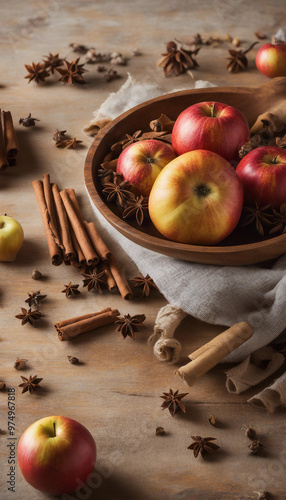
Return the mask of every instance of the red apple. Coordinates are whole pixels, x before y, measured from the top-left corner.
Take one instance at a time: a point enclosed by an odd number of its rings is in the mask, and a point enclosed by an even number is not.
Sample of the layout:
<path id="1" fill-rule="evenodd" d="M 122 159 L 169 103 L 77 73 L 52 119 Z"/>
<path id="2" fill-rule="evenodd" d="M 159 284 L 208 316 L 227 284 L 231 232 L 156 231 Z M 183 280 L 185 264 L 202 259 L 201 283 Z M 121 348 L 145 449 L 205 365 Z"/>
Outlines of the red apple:
<path id="1" fill-rule="evenodd" d="M 0 261 L 14 261 L 16 257 L 18 252 L 22 246 L 24 239 L 24 234 L 21 224 L 11 217 L 5 215 L 3 216 L 0 215 Z"/>
<path id="2" fill-rule="evenodd" d="M 166 166 L 155 182 L 150 194 L 149 203 L 149 211 L 151 219 L 155 226 L 166 238 L 182 243 L 205 245 L 213 245 L 220 242 L 232 232 L 238 223 L 241 214 L 243 201 L 243 192 L 241 182 L 232 166 L 223 158 L 215 153 L 205 150 L 196 150 L 179 156 Z"/>
<path id="3" fill-rule="evenodd" d="M 286 42 L 277 42 L 275 43 L 269 43 L 262 46 L 259 50 L 256 56 L 256 64 L 257 68 L 261 73 L 270 78 L 273 78 L 281 76 L 286 76 Z"/>
<path id="4" fill-rule="evenodd" d="M 162 141 L 154 140 L 143 140 L 134 143 L 125 148 L 120 155 L 117 164 L 117 172 L 122 174 L 125 180 L 129 181 L 133 186 L 134 193 L 148 196 L 155 180 L 161 171 L 169 162 L 175 158 L 174 152 L 171 147 Z"/>
<path id="5" fill-rule="evenodd" d="M 203 149 L 215 152 L 224 158 L 229 161 L 237 161 L 239 148 L 249 140 L 249 129 L 247 121 L 245 117 L 240 111 L 235 108 L 219 102 L 214 102 L 210 101 L 197 103 L 187 108 L 180 114 L 175 122 L 172 133 L 172 145 L 175 152 L 179 155 L 197 149 Z"/>
<path id="6" fill-rule="evenodd" d="M 28 483 L 38 490 L 51 495 L 60 495 L 66 493 L 72 493 L 81 485 L 85 482 L 93 471 L 96 459 L 96 446 L 93 438 L 89 431 L 82 425 L 76 421 L 66 417 L 60 416 L 50 416 L 41 419 L 35 422 L 24 431 L 19 441 L 17 453 L 18 462 L 21 472 Z"/>
<path id="7" fill-rule="evenodd" d="M 262 146 L 250 151 L 238 164 L 236 171 L 242 182 L 246 202 L 257 202 L 261 207 L 270 204 L 275 208 L 279 208 L 282 203 L 286 201 L 286 150 L 275 146 Z"/>

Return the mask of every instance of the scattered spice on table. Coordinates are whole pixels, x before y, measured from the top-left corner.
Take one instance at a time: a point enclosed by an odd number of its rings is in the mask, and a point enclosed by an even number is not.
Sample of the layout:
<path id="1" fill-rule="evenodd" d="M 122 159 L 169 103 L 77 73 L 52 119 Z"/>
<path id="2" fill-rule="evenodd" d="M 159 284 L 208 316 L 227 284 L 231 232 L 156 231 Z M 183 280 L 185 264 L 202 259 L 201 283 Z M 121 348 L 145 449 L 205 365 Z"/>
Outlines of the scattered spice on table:
<path id="1" fill-rule="evenodd" d="M 70 62 L 66 60 L 64 60 L 65 68 L 58 68 L 60 67 L 55 68 L 57 72 L 62 76 L 59 80 L 59 81 L 73 85 L 73 83 L 82 84 L 86 83 L 82 75 L 84 73 L 88 70 L 84 69 L 84 64 L 79 64 L 79 58 L 76 59 Z"/>
<path id="2" fill-rule="evenodd" d="M 76 137 L 71 138 L 73 139 L 67 140 L 66 140 L 64 148 L 67 149 L 78 149 L 78 148 L 82 143 L 83 141 L 76 139 Z"/>
<path id="3" fill-rule="evenodd" d="M 171 415 L 174 417 L 177 412 L 181 410 L 186 414 L 186 410 L 184 405 L 181 400 L 186 396 L 189 394 L 187 393 L 180 393 L 179 395 L 179 390 L 173 391 L 170 387 L 169 393 L 163 392 L 163 396 L 160 396 L 164 401 L 161 406 L 163 410 L 168 409 Z"/>
<path id="4" fill-rule="evenodd" d="M 35 306 L 39 306 L 40 305 L 42 300 L 43 300 L 48 296 L 46 295 L 41 295 L 40 289 L 39 291 L 30 293 L 28 291 L 28 299 L 25 300 L 26 303 L 28 303 L 29 307 Z"/>
<path id="5" fill-rule="evenodd" d="M 73 52 L 82 54 L 86 54 L 86 52 L 90 49 L 84 45 L 76 43 L 70 43 L 69 46 L 70 47 L 72 48 Z"/>
<path id="6" fill-rule="evenodd" d="M 108 82 L 113 80 L 116 79 L 120 78 L 120 76 L 117 71 L 110 68 L 105 72 L 104 72 L 103 76 L 104 80 Z"/>
<path id="7" fill-rule="evenodd" d="M 59 131 L 57 128 L 56 132 L 54 132 L 53 136 L 53 140 L 57 142 L 57 143 L 63 141 L 67 140 L 65 135 L 67 131 L 65 130 Z"/>
<path id="8" fill-rule="evenodd" d="M 252 440 L 256 438 L 256 433 L 255 429 L 252 428 L 247 426 L 248 425 L 243 425 L 242 430 L 243 428 L 245 430 L 245 434 L 248 438 Z"/>
<path id="9" fill-rule="evenodd" d="M 35 269 L 34 269 L 32 273 L 32 276 L 31 276 L 33 280 L 39 280 L 43 278 L 41 277 L 43 277 L 41 272 L 39 270 Z"/>
<path id="10" fill-rule="evenodd" d="M 79 359 L 77 357 L 68 355 L 67 357 L 69 362 L 72 364 L 77 364 L 79 363 Z"/>
<path id="11" fill-rule="evenodd" d="M 212 415 L 208 418 L 208 421 L 212 426 L 216 426 L 217 422 L 216 417 L 213 415 Z"/>
<path id="12" fill-rule="evenodd" d="M 139 288 L 142 292 L 142 296 L 148 297 L 150 293 L 151 289 L 159 290 L 158 289 L 158 288 L 151 277 L 147 274 L 145 277 L 141 275 L 130 279 L 130 282 L 133 283 L 135 288 Z"/>
<path id="13" fill-rule="evenodd" d="M 95 268 L 94 270 L 88 273 L 81 275 L 85 278 L 83 281 L 83 287 L 87 287 L 87 290 L 90 291 L 94 289 L 99 292 L 102 293 L 102 287 L 106 286 L 107 282 L 106 277 L 107 279 L 106 271 L 97 272 Z"/>
<path id="14" fill-rule="evenodd" d="M 70 281 L 68 285 L 64 285 L 65 289 L 60 292 L 65 294 L 67 298 L 71 296 L 75 296 L 81 294 L 80 290 L 78 290 L 79 286 L 79 284 L 73 284 Z"/>
<path id="15" fill-rule="evenodd" d="M 194 456 L 196 459 L 200 453 L 203 458 L 205 453 L 211 453 L 219 449 L 220 447 L 216 444 L 212 442 L 217 438 L 209 437 L 204 438 L 200 436 L 191 436 L 193 440 L 193 444 L 192 442 L 190 446 L 188 446 L 188 449 L 192 450 L 194 454 Z"/>
<path id="16" fill-rule="evenodd" d="M 27 359 L 23 359 L 18 357 L 17 358 L 14 364 L 14 368 L 18 370 L 22 370 L 22 369 L 26 368 L 28 360 Z"/>
<path id="17" fill-rule="evenodd" d="M 161 426 L 157 426 L 159 427 L 156 427 L 155 433 L 156 435 L 160 435 L 161 436 L 166 434 L 165 431 L 165 429 Z"/>
<path id="18" fill-rule="evenodd" d="M 6 384 L 2 381 L 0 381 L 0 391 L 4 391 L 6 387 Z"/>
<path id="19" fill-rule="evenodd" d="M 121 333 L 124 339 L 128 336 L 135 340 L 134 333 L 140 331 L 140 328 L 144 326 L 143 323 L 144 322 L 146 318 L 145 314 L 139 314 L 131 316 L 132 315 L 128 314 L 121 317 L 120 317 L 114 322 L 119 325 L 116 331 L 116 332 Z"/>
<path id="20" fill-rule="evenodd" d="M 46 81 L 44 80 L 51 74 L 47 71 L 45 63 L 36 63 L 32 62 L 32 65 L 29 65 L 25 64 L 25 66 L 29 74 L 24 77 L 27 79 L 29 79 L 28 84 L 32 81 L 36 81 L 34 82 L 38 83 Z"/>
<path id="21" fill-rule="evenodd" d="M 242 70 L 246 70 L 248 66 L 248 60 L 246 56 L 246 54 L 259 42 L 254 42 L 254 43 L 250 45 L 250 47 L 244 50 L 239 50 L 231 49 L 227 52 L 229 52 L 229 57 L 225 58 L 229 60 L 229 62 L 227 66 L 228 71 L 232 73 L 236 73 Z"/>
<path id="22" fill-rule="evenodd" d="M 28 310 L 24 308 L 21 308 L 22 314 L 19 314 L 15 316 L 16 318 L 21 320 L 21 322 L 22 326 L 28 323 L 35 327 L 35 321 L 40 320 L 43 315 L 39 311 L 30 309 Z"/>
<path id="23" fill-rule="evenodd" d="M 255 440 L 249 445 L 248 446 L 249 449 L 251 454 L 256 454 L 260 452 L 264 447 L 264 446 L 259 440 Z"/>
<path id="24" fill-rule="evenodd" d="M 34 126 L 36 125 L 36 121 L 40 121 L 40 120 L 31 116 L 31 113 L 29 113 L 29 115 L 25 118 L 20 118 L 19 120 L 19 124 L 21 124 L 25 127 L 29 127 Z"/>
<path id="25" fill-rule="evenodd" d="M 47 70 L 54 74 L 54 70 L 64 64 L 64 59 L 63 59 L 59 57 L 59 53 L 55 54 L 49 53 L 48 55 L 44 56 L 43 57 L 43 61 Z"/>
<path id="26" fill-rule="evenodd" d="M 188 50 L 184 49 L 182 44 L 179 41 L 180 47 L 175 41 L 171 41 L 166 44 L 166 52 L 162 54 L 163 57 L 157 62 L 157 66 L 163 67 L 165 77 L 172 72 L 177 76 L 184 73 L 188 70 L 193 69 L 200 66 L 195 58 L 198 53 L 200 49 L 200 47 L 193 50 Z"/>
<path id="27" fill-rule="evenodd" d="M 21 379 L 24 381 L 18 386 L 22 388 L 22 394 L 26 392 L 29 392 L 31 395 L 32 393 L 32 392 L 37 390 L 41 388 L 40 383 L 43 379 L 44 378 L 38 378 L 37 375 L 33 376 L 30 375 L 29 378 L 22 376 L 21 375 Z"/>

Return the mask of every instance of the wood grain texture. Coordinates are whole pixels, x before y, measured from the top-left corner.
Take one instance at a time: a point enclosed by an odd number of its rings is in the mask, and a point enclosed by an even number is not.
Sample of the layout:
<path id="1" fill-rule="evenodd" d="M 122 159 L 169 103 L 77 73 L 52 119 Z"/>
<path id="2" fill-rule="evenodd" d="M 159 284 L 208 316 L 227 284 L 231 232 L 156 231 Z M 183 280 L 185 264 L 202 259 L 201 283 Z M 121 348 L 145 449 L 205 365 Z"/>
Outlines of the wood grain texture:
<path id="1" fill-rule="evenodd" d="M 97 177 L 97 172 L 106 155 L 110 150 L 110 146 L 122 138 L 126 132 L 131 135 L 138 129 L 145 131 L 149 130 L 149 122 L 164 113 L 174 120 L 187 107 L 198 102 L 207 101 L 217 101 L 233 106 L 241 111 L 247 118 L 250 128 L 256 120 L 259 115 L 267 111 L 277 113 L 280 119 L 286 121 L 286 78 L 276 78 L 258 88 L 223 87 L 218 89 L 210 88 L 176 92 L 158 97 L 139 105 L 124 113 L 102 129 L 95 138 L 88 152 L 85 164 L 85 182 L 91 198 L 104 217 L 121 233 L 132 241 L 151 250 L 173 257 L 194 262 L 219 265 L 245 265 L 258 263 L 278 257 L 286 251 L 286 234 L 281 235 L 267 240 L 250 243 L 246 241 L 241 244 L 243 233 L 240 228 L 235 229 L 233 233 L 219 245 L 211 246 L 192 245 L 173 242 L 163 237 L 150 221 L 139 229 L 121 217 L 117 209 L 102 196 L 102 189 Z"/>
<path id="2" fill-rule="evenodd" d="M 165 92 L 193 86 L 193 80 L 187 75 L 164 78 L 162 70 L 154 65 L 164 50 L 164 42 L 174 37 L 188 36 L 198 31 L 208 34 L 229 33 L 247 42 L 253 40 L 253 32 L 259 29 L 271 34 L 286 23 L 280 0 L 252 2 L 250 7 L 246 2 L 198 1 L 188 2 L 133 0 L 131 10 L 129 0 L 100 2 L 65 0 L 40 2 L 15 0 L 1 3 L 0 63 L 1 109 L 11 109 L 20 145 L 17 166 L 0 174 L 0 211 L 16 218 L 24 226 L 25 243 L 15 263 L 0 263 L 0 378 L 16 390 L 16 435 L 18 439 L 27 426 L 39 418 L 56 413 L 75 418 L 89 429 L 97 442 L 98 462 L 92 488 L 73 499 L 104 500 L 169 500 L 173 499 L 210 500 L 242 500 L 255 498 L 253 491 L 268 489 L 275 500 L 285 500 L 285 412 L 269 415 L 248 405 L 245 401 L 262 387 L 239 396 L 227 394 L 225 387 L 225 366 L 219 366 L 203 378 L 186 396 L 187 414 L 173 418 L 160 407 L 162 400 L 158 397 L 170 387 L 187 393 L 187 387 L 173 375 L 175 367 L 158 362 L 147 343 L 157 312 L 167 302 L 158 293 L 149 299 L 126 303 L 117 295 L 98 295 L 82 290 L 82 295 L 73 300 L 66 299 L 61 291 L 68 282 L 81 283 L 81 277 L 76 269 L 62 265 L 57 268 L 51 265 L 39 211 L 31 183 L 47 171 L 60 188 L 73 187 L 77 192 L 84 219 L 94 221 L 84 185 L 83 166 L 91 140 L 80 132 L 109 93 L 119 89 L 129 72 L 140 81 L 155 82 Z M 117 68 L 123 78 L 106 84 L 93 66 L 88 67 L 85 87 L 58 85 L 56 77 L 44 85 L 26 84 L 24 63 L 36 62 L 50 51 L 71 59 L 74 55 L 67 46 L 72 42 L 84 43 L 104 51 L 119 50 L 130 57 L 126 68 Z M 111 326 L 69 342 L 59 342 L 53 323 L 77 315 L 103 309 L 108 306 L 118 308 L 121 314 L 147 314 L 146 328 L 133 340 L 120 338 Z M 257 87 L 268 80 L 256 71 L 254 64 L 255 49 L 249 55 L 249 71 L 234 76 L 225 70 L 227 49 L 223 46 L 216 49 L 203 47 L 198 56 L 200 67 L 194 74 L 196 79 L 210 80 L 220 86 Z M 6 476 L 8 471 L 7 424 L 7 392 L 0 392 L 0 500 L 45 500 L 49 497 L 32 489 L 16 470 L 16 493 L 7 491 Z M 187 355 L 225 329 L 187 318 L 176 333 L 183 346 L 182 364 L 188 361 Z M 40 328 L 24 327 L 14 317 L 23 305 L 27 291 L 39 290 L 48 295 L 40 309 L 45 316 Z M 204 462 L 194 458 L 187 448 L 193 434 L 213 434 L 221 447 L 220 454 Z M 265 454 L 259 457 L 248 456 L 248 441 L 240 428 L 244 423 L 255 427 L 266 447 Z M 67 131 L 83 141 L 83 148 L 76 151 L 56 149 L 52 137 L 56 128 Z M 20 375 L 36 374 L 43 379 L 43 391 L 30 396 L 19 391 Z M 16 123 L 30 113 L 41 120 L 33 129 L 24 129 Z M 28 369 L 19 373 L 12 367 L 17 356 L 29 359 Z M 39 268 L 44 277 L 43 281 L 34 282 L 30 277 L 34 268 Z M 221 424 L 216 428 L 211 428 L 206 419 L 214 413 Z M 66 355 L 75 355 L 83 362 L 79 366 L 69 364 Z M 132 58 L 130 50 L 138 46 L 143 51 L 143 56 Z M 165 426 L 166 436 L 155 436 L 156 425 Z M 116 247 L 101 228 L 101 233 L 112 250 Z M 134 276 L 136 269 L 128 266 L 128 276 Z M 125 257 L 123 253 L 115 256 L 125 265 Z"/>

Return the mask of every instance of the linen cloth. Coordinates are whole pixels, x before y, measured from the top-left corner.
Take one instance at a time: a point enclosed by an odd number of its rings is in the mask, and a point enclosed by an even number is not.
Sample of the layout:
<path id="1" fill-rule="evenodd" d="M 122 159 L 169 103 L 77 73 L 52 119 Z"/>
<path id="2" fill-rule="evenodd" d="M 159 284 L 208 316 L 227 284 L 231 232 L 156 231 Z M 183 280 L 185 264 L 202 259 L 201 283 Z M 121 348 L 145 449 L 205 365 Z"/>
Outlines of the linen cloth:
<path id="1" fill-rule="evenodd" d="M 286 253 L 282 256 L 269 268 L 255 265 L 239 267 L 231 266 L 218 266 L 192 263 L 165 256 L 142 247 L 130 241 L 114 229 L 104 218 L 90 200 L 97 222 L 103 233 L 111 238 L 113 248 L 116 253 L 125 264 L 128 271 L 133 261 L 143 275 L 150 274 L 161 292 L 170 304 L 178 307 L 187 313 L 201 320 L 212 324 L 229 326 L 241 321 L 247 321 L 255 328 L 253 337 L 225 358 L 223 362 L 236 362 L 244 360 L 249 354 L 273 341 L 286 328 Z M 151 84 L 137 84 L 129 74 L 128 79 L 117 93 L 111 94 L 99 110 L 94 113 L 94 122 L 104 117 L 112 119 L 130 107 L 163 93 L 158 86 Z M 197 81 L 194 88 L 198 88 L 214 85 L 209 82 Z"/>

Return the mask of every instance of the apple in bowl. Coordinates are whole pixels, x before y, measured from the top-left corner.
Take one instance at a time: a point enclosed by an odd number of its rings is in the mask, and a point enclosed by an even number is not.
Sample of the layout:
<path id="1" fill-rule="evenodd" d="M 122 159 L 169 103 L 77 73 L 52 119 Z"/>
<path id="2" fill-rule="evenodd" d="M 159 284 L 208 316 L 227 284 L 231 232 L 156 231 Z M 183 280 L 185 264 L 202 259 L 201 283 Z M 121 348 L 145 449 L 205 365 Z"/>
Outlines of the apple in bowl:
<path id="1" fill-rule="evenodd" d="M 215 245 L 227 237 L 235 228 L 240 218 L 243 202 L 243 191 L 241 182 L 232 166 L 223 158 L 215 153 L 205 150 L 195 150 L 181 155 L 168 164 L 160 174 L 156 180 L 151 191 L 149 201 L 149 211 L 151 220 L 160 233 L 168 239 L 181 243 L 200 245 Z"/>
<path id="2" fill-rule="evenodd" d="M 286 150 L 276 146 L 261 146 L 249 152 L 239 163 L 236 170 L 237 174 L 241 180 L 244 192 L 245 201 L 252 203 L 256 202 L 259 206 L 265 206 L 271 204 L 273 208 L 279 208 L 282 203 L 286 202 Z"/>
<path id="3" fill-rule="evenodd" d="M 14 261 L 16 257 L 18 252 L 22 246 L 24 239 L 24 233 L 22 227 L 19 222 L 12 218 L 6 215 L 0 215 L 0 261 L 5 262 Z"/>
<path id="4" fill-rule="evenodd" d="M 123 150 L 118 159 L 117 168 L 117 172 L 122 174 L 125 180 L 126 180 L 132 184 L 132 191 L 136 194 L 140 194 L 144 196 L 148 196 L 155 180 L 163 168 L 172 160 L 176 157 L 176 156 L 171 146 L 161 141 L 155 139 L 137 141 L 130 145 Z"/>
<path id="5" fill-rule="evenodd" d="M 273 78 L 282 76 L 286 76 L 286 42 L 276 42 L 274 43 L 269 43 L 262 46 L 257 53 L 255 61 L 257 68 L 261 73 L 270 78 Z"/>
<path id="6" fill-rule="evenodd" d="M 194 104 L 186 109 L 180 114 L 175 122 L 172 133 L 172 146 L 177 155 L 180 155 L 187 152 L 200 149 L 204 149 L 215 152 L 224 158 L 229 161 L 238 161 L 239 157 L 238 154 L 240 147 L 249 140 L 249 129 L 247 121 L 244 115 L 237 109 L 231 106 L 218 102 L 211 102 L 207 101 Z"/>
<path id="7" fill-rule="evenodd" d="M 61 495 L 75 492 L 81 485 L 87 481 L 94 469 L 96 458 L 96 446 L 93 437 L 85 427 L 75 420 L 61 416 L 50 416 L 41 419 L 35 422 L 26 429 L 20 438 L 17 451 L 17 456 L 19 467 L 24 477 L 29 484 L 40 491 L 52 495 Z"/>

